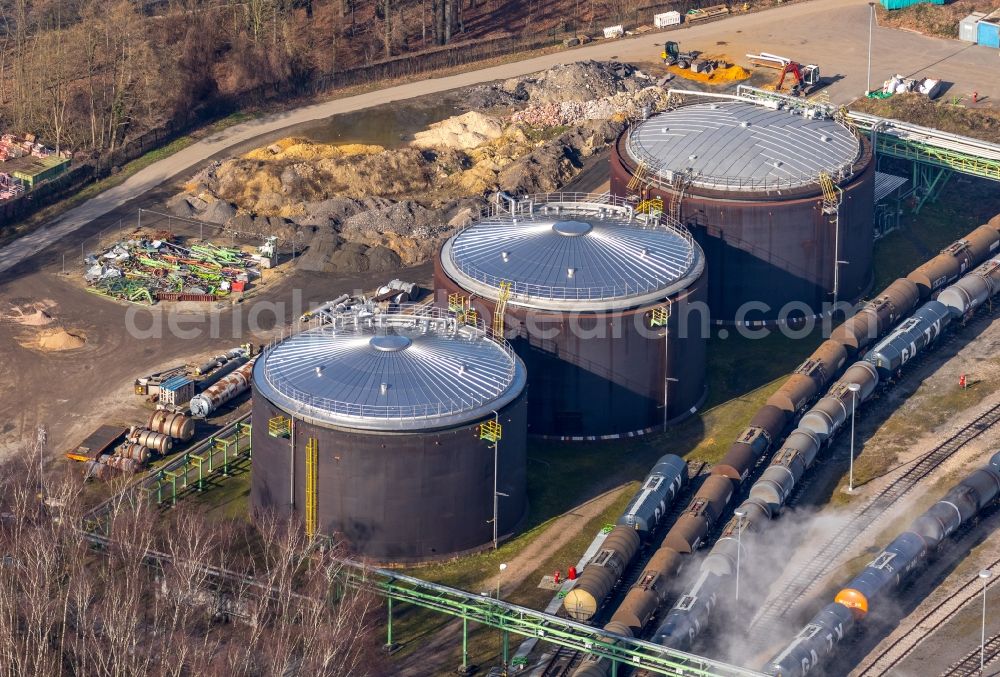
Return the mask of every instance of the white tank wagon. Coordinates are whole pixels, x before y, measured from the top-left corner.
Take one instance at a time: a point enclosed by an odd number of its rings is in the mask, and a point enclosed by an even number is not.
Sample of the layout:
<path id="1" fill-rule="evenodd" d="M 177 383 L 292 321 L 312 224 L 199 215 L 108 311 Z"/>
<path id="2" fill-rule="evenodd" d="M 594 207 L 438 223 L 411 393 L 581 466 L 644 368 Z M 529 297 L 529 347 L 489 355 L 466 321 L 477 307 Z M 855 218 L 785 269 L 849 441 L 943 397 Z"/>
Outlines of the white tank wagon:
<path id="1" fill-rule="evenodd" d="M 660 458 L 645 481 L 641 489 L 633 498 L 617 521 L 618 525 L 628 526 L 639 532 L 643 539 L 647 539 L 663 517 L 667 508 L 673 501 L 687 480 L 687 462 L 675 455 L 669 454 Z"/>
<path id="2" fill-rule="evenodd" d="M 995 258 L 986 262 L 951 286 L 942 291 L 937 300 L 953 310 L 958 317 L 966 317 L 994 295 L 1000 290 L 1000 258 Z"/>
<path id="3" fill-rule="evenodd" d="M 887 378 L 893 376 L 906 363 L 939 337 L 952 319 L 953 313 L 948 307 L 936 300 L 927 302 L 877 345 L 866 355 L 865 360 L 873 364 L 879 372 L 880 376 Z"/>
<path id="4" fill-rule="evenodd" d="M 854 408 L 869 398 L 877 386 L 879 380 L 877 371 L 873 365 L 860 360 L 847 369 L 843 377 L 829 390 L 828 394 L 819 400 L 800 420 L 799 427 L 810 431 L 824 441 L 831 437 L 850 417 Z M 856 392 L 850 389 L 853 383 L 859 387 Z"/>
<path id="5" fill-rule="evenodd" d="M 189 404 L 192 416 L 199 418 L 205 418 L 222 405 L 248 390 L 255 360 L 250 360 L 235 371 L 225 377 L 203 392 L 193 397 Z"/>

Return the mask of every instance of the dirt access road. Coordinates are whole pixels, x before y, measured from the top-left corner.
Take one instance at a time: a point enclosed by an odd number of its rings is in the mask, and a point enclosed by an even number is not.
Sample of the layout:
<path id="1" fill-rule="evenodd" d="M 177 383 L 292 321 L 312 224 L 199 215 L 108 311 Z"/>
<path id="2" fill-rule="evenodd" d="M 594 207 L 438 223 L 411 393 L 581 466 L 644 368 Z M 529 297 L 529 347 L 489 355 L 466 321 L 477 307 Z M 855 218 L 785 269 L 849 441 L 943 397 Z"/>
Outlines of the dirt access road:
<path id="1" fill-rule="evenodd" d="M 475 71 L 396 86 L 299 108 L 230 127 L 146 168 L 118 186 L 73 209 L 46 226 L 0 250 L 0 275 L 94 219 L 238 144 L 292 126 L 364 108 L 462 87 L 537 72 L 556 64 L 589 59 L 654 60 L 665 37 L 681 41 L 685 48 L 726 53 L 739 61 L 747 51 L 768 51 L 784 54 L 805 63 L 819 63 L 825 77 L 833 82 L 827 89 L 833 102 L 846 103 L 866 88 L 869 8 L 864 0 L 816 0 L 666 33 L 653 33 L 626 40 L 604 42 Z M 872 82 L 879 82 L 892 73 L 933 75 L 955 84 L 947 95 L 966 94 L 974 90 L 989 103 L 1000 99 L 1000 80 L 995 77 L 998 55 L 996 50 L 879 27 L 874 36 Z"/>

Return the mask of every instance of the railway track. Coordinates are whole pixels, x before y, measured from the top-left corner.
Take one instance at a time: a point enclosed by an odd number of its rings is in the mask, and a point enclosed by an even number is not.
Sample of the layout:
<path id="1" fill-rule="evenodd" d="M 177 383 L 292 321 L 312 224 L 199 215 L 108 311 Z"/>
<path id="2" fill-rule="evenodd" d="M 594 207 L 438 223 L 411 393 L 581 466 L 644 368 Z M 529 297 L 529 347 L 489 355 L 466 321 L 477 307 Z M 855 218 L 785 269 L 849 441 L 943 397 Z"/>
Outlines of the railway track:
<path id="1" fill-rule="evenodd" d="M 981 579 L 977 575 L 970 578 L 961 588 L 938 604 L 922 616 L 913 628 L 897 641 L 882 651 L 857 677 L 877 677 L 890 673 L 923 641 L 953 618 L 971 602 L 981 597 L 983 588 Z M 1000 566 L 999 558 L 984 568 L 994 570 Z M 977 650 L 975 667 L 977 674 L 979 653 Z M 963 674 L 959 673 L 945 672 L 946 675 Z"/>
<path id="2" fill-rule="evenodd" d="M 751 622 L 752 639 L 759 640 L 762 646 L 781 633 L 782 619 L 788 617 L 804 598 L 815 589 L 826 574 L 833 569 L 840 556 L 893 505 L 907 494 L 939 465 L 1000 421 L 1000 405 L 999 403 L 950 436 L 936 447 L 909 464 L 880 494 L 853 512 L 848 520 L 804 565 L 797 576 L 778 597 L 765 604 Z"/>
<path id="3" fill-rule="evenodd" d="M 560 647 L 546 664 L 544 670 L 540 673 L 539 677 L 568 677 L 582 661 L 583 655 L 578 651 L 565 647 Z"/>
<path id="4" fill-rule="evenodd" d="M 978 647 L 960 660 L 941 673 L 940 677 L 963 677 L 977 675 L 988 674 L 985 670 L 981 673 L 980 668 L 981 654 L 984 667 L 989 666 L 1000 658 L 1000 635 L 994 635 L 986 640 L 983 654 Z"/>

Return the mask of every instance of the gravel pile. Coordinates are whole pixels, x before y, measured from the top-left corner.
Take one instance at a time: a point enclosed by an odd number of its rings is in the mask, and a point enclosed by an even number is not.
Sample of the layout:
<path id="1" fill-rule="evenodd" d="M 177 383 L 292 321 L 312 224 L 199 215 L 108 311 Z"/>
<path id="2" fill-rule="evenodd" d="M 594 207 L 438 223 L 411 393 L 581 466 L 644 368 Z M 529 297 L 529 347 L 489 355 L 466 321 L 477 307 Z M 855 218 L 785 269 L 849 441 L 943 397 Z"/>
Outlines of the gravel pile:
<path id="1" fill-rule="evenodd" d="M 369 237 L 386 233 L 424 237 L 430 235 L 433 227 L 441 222 L 441 215 L 439 211 L 429 209 L 413 201 L 406 200 L 359 212 L 345 220 L 340 229 L 341 235 L 348 239 L 356 239 L 363 236 Z"/>
<path id="2" fill-rule="evenodd" d="M 636 90 L 646 82 L 646 77 L 629 64 L 617 62 L 586 61 L 564 65 L 558 65 L 534 75 L 481 86 L 470 87 L 464 98 L 469 106 L 481 110 L 500 108 L 522 107 L 526 102 L 535 105 L 568 101 L 582 101 L 601 98 L 619 92 Z"/>
<path id="3" fill-rule="evenodd" d="M 516 94 L 522 91 L 526 94 L 526 100 L 534 104 L 557 103 L 568 101 L 585 101 L 600 98 L 624 91 L 633 91 L 640 86 L 638 79 L 634 77 L 636 71 L 629 63 L 588 61 L 555 66 L 532 77 L 514 79 L 503 82 L 503 89 Z"/>
<path id="4" fill-rule="evenodd" d="M 649 106 L 651 113 L 662 109 L 667 95 L 660 87 L 647 87 L 634 92 L 621 92 L 594 100 L 582 101 L 567 101 L 530 106 L 511 115 L 511 122 L 525 124 L 536 127 L 545 127 L 576 124 L 589 120 L 607 120 L 618 116 L 622 119 L 640 117 L 644 107 Z"/>

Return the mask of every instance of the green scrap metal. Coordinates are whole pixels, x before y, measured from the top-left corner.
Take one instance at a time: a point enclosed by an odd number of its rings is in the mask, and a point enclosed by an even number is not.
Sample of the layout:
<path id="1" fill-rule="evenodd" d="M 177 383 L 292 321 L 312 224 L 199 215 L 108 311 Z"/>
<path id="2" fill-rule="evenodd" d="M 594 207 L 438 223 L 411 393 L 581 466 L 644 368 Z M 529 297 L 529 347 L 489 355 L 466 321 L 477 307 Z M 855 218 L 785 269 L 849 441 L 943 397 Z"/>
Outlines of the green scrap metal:
<path id="1" fill-rule="evenodd" d="M 171 239 L 134 239 L 117 243 L 100 256 L 92 255 L 86 258 L 88 269 L 85 276 L 92 292 L 117 299 L 141 303 L 153 303 L 157 300 L 173 300 L 173 296 L 210 297 L 218 298 L 230 295 L 230 285 L 236 283 L 245 284 L 260 273 L 254 268 L 255 258 L 238 248 L 209 244 L 196 244 L 188 248 Z"/>

